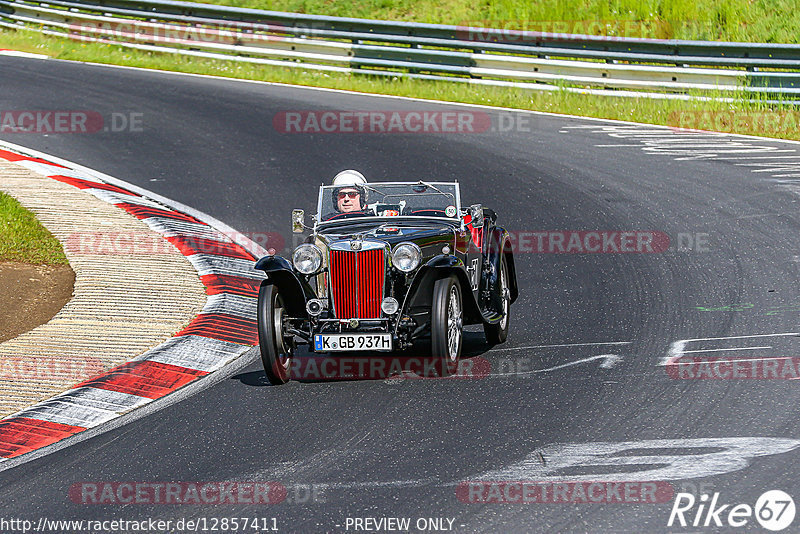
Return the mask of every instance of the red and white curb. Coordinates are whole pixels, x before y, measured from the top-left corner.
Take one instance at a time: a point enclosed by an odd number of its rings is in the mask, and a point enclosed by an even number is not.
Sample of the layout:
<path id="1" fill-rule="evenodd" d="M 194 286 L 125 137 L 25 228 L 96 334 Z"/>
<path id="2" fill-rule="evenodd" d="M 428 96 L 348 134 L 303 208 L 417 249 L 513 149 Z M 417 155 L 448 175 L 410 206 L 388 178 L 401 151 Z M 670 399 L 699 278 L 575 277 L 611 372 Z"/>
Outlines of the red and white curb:
<path id="1" fill-rule="evenodd" d="M 229 365 L 257 344 L 256 297 L 264 274 L 253 269 L 255 258 L 267 254 L 260 246 L 211 217 L 163 197 L 84 167 L 22 147 L 0 141 L 0 159 L 11 161 L 38 173 L 81 189 L 132 214 L 171 242 L 196 268 L 209 297 L 204 308 L 187 327 L 165 342 L 128 362 L 80 384 L 67 391 L 0 420 L 0 470 L 61 448 L 69 438 L 97 432 L 87 432 L 179 390 Z"/>

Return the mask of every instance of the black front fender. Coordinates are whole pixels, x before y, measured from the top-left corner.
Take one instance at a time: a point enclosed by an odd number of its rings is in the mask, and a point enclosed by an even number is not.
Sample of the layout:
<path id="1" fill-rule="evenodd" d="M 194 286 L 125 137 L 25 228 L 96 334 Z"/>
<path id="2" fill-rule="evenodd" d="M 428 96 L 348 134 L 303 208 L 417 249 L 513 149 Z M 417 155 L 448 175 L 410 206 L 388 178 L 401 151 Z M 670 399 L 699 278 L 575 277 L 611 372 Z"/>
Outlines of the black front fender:
<path id="1" fill-rule="evenodd" d="M 307 317 L 306 304 L 307 300 L 316 296 L 307 281 L 300 279 L 294 271 L 289 261 L 281 257 L 275 256 L 266 256 L 259 259 L 255 265 L 255 269 L 264 271 L 268 278 L 261 284 L 272 284 L 276 286 L 290 315 L 294 317 Z"/>
<path id="2" fill-rule="evenodd" d="M 452 275 L 456 277 L 460 285 L 465 318 L 468 325 L 482 322 L 482 314 L 472 292 L 470 281 L 462 261 L 454 256 L 445 254 L 436 256 L 423 265 L 416 274 L 407 292 L 403 309 L 403 314 L 412 307 L 428 307 L 432 305 L 431 299 L 434 284 L 438 279 Z"/>
<path id="3" fill-rule="evenodd" d="M 507 264 L 508 284 L 512 303 L 517 300 L 519 293 L 512 246 L 509 233 L 504 228 L 495 227 L 489 237 L 486 261 L 493 266 L 490 273 L 483 281 L 482 288 L 492 287 L 496 287 L 497 279 L 499 275 L 502 259 L 505 258 Z"/>

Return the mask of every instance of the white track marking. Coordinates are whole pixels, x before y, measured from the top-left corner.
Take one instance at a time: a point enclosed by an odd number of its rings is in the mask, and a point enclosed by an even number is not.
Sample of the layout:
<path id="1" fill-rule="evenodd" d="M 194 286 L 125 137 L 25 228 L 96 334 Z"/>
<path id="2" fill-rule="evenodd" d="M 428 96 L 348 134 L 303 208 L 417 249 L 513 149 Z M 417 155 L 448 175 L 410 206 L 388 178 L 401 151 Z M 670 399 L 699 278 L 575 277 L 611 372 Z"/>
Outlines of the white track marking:
<path id="1" fill-rule="evenodd" d="M 778 153 L 797 153 L 797 151 L 759 144 L 755 144 L 745 139 L 758 139 L 763 142 L 764 138 L 752 138 L 718 132 L 707 132 L 699 130 L 683 130 L 672 127 L 658 128 L 646 125 L 623 127 L 606 127 L 598 128 L 588 125 L 561 128 L 562 130 L 584 128 L 596 134 L 604 134 L 611 138 L 634 141 L 634 143 L 606 143 L 593 145 L 599 148 L 639 148 L 646 153 L 657 155 L 672 156 L 675 161 L 686 161 L 726 159 L 749 159 L 800 158 L 796 155 L 786 156 L 777 156 Z M 768 173 L 772 174 L 790 171 L 798 171 L 800 163 L 773 161 L 768 163 L 752 164 L 736 164 L 742 166 L 763 166 L 767 169 L 750 169 L 755 173 Z M 732 156 L 732 154 L 753 154 L 750 156 Z"/>
<path id="2" fill-rule="evenodd" d="M 688 353 L 711 352 L 715 350 L 746 350 L 769 349 L 773 348 L 772 346 L 762 347 L 745 346 L 741 347 L 721 348 L 689 351 L 685 350 L 686 345 L 690 343 L 695 343 L 703 341 L 717 341 L 740 340 L 759 339 L 771 337 L 788 337 L 800 335 L 800 333 L 794 332 L 786 332 L 784 333 L 762 334 L 739 336 L 716 337 L 704 338 L 698 338 L 679 340 L 672 343 L 669 348 L 666 356 L 661 357 L 657 365 L 662 366 L 671 365 L 683 355 Z"/>
<path id="3" fill-rule="evenodd" d="M 791 359 L 791 356 L 776 356 L 774 357 L 760 357 L 750 358 L 724 359 L 724 363 L 747 362 L 767 361 L 778 360 L 782 360 Z M 687 362 L 675 361 L 670 365 L 696 365 L 698 362 L 691 361 Z"/>
<path id="4" fill-rule="evenodd" d="M 716 159 L 723 160 L 745 160 L 768 159 L 787 159 L 800 158 L 800 155 L 792 155 L 790 156 L 756 156 L 742 157 L 738 156 L 732 157 L 719 157 Z M 772 153 L 781 152 L 791 152 L 795 153 L 797 151 L 793 150 L 785 149 L 787 150 L 777 150 Z"/>
<path id="5" fill-rule="evenodd" d="M 49 56 L 41 54 L 31 53 L 12 50 L 0 50 L 0 55 L 4 56 L 8 56 L 41 60 L 46 59 L 50 59 Z"/>
<path id="6" fill-rule="evenodd" d="M 601 368 L 607 369 L 612 367 L 622 360 L 622 356 L 611 354 L 604 354 L 590 357 L 547 368 L 529 371 L 525 371 L 502 373 L 492 373 L 487 377 L 516 376 L 521 376 L 549 372 L 577 365 L 602 359 L 603 361 L 600 365 Z"/>
<path id="7" fill-rule="evenodd" d="M 741 470 L 747 468 L 753 458 L 786 453 L 800 447 L 800 440 L 768 437 L 733 437 L 728 438 L 670 439 L 617 442 L 572 443 L 547 445 L 527 455 L 525 459 L 506 467 L 481 473 L 469 479 L 476 481 L 649 481 L 679 480 L 714 476 Z M 604 469 L 607 473 L 563 475 L 563 470 L 594 470 Z M 684 449 L 687 454 L 663 453 L 665 449 Z M 629 472 L 630 467 L 648 465 L 653 468 Z M 724 450 L 708 452 L 696 451 L 709 448 Z M 648 454 L 641 449 L 654 449 L 653 454 Z M 627 451 L 637 451 L 636 455 L 623 454 Z"/>
<path id="8" fill-rule="evenodd" d="M 773 173 L 777 172 L 794 171 L 800 170 L 797 165 L 781 165 L 776 167 L 774 163 L 773 166 L 769 168 L 761 169 L 751 169 L 751 172 L 756 173 L 761 173 L 766 172 Z"/>
<path id="9" fill-rule="evenodd" d="M 636 482 L 671 481 L 701 478 L 734 472 L 748 468 L 754 458 L 788 453 L 800 447 L 800 440 L 768 437 L 732 437 L 726 438 L 671 439 L 616 442 L 568 443 L 549 444 L 528 454 L 525 459 L 503 468 L 486 471 L 456 481 L 443 481 L 438 477 L 386 481 L 308 482 L 294 482 L 286 486 L 315 487 L 321 490 L 336 489 L 401 488 L 434 485 L 438 487 L 457 487 L 466 482 L 486 483 L 491 482 Z M 560 474 L 565 470 L 582 470 L 596 471 L 602 469 L 610 472 L 600 474 L 572 475 Z M 629 472 L 631 466 L 652 466 L 651 469 Z M 664 449 L 675 449 L 685 454 L 663 454 Z M 653 454 L 648 455 L 643 449 L 653 449 Z M 640 452 L 639 454 L 624 454 L 629 451 Z"/>
<path id="10" fill-rule="evenodd" d="M 411 487 L 436 484 L 440 482 L 440 478 L 432 477 L 421 479 L 402 480 L 390 481 L 338 482 L 327 483 L 329 482 L 315 482 L 307 484 L 323 489 L 351 489 L 374 488 L 392 488 Z"/>
<path id="11" fill-rule="evenodd" d="M 539 345 L 519 347 L 501 348 L 492 349 L 486 352 L 496 352 L 518 350 L 550 348 L 578 347 L 587 346 L 619 345 L 625 345 L 633 343 L 629 341 L 624 342 L 620 341 L 615 342 L 590 342 L 584 343 L 562 344 Z"/>
<path id="12" fill-rule="evenodd" d="M 703 338 L 686 339 L 681 341 L 689 342 L 704 341 L 713 341 L 735 339 L 748 339 L 770 337 L 795 336 L 800 336 L 800 332 L 784 332 L 786 333 L 763 334 L 736 336 L 715 337 Z"/>
<path id="13" fill-rule="evenodd" d="M 728 351 L 753 350 L 764 349 L 770 349 L 774 347 L 770 346 L 758 346 L 756 347 L 749 347 L 727 348 L 708 349 L 694 350 L 682 351 L 682 354 L 699 353 L 713 352 Z"/>
<path id="14" fill-rule="evenodd" d="M 723 136 L 713 135 L 695 136 L 677 133 L 672 134 L 666 133 L 660 134 L 650 134 L 643 136 L 625 135 L 619 136 L 611 133 L 610 137 L 617 137 L 623 139 L 637 139 L 642 143 L 649 144 L 660 143 L 670 143 L 674 144 L 681 143 L 696 143 L 700 141 L 707 142 L 719 141 L 729 143 L 739 143 L 738 141 L 726 140 Z"/>
<path id="15" fill-rule="evenodd" d="M 735 166 L 750 167 L 759 167 L 782 166 L 794 167 L 800 164 L 800 162 L 788 161 L 771 161 L 767 162 L 741 163 L 734 163 Z M 770 159 L 785 158 L 788 156 L 778 156 Z"/>

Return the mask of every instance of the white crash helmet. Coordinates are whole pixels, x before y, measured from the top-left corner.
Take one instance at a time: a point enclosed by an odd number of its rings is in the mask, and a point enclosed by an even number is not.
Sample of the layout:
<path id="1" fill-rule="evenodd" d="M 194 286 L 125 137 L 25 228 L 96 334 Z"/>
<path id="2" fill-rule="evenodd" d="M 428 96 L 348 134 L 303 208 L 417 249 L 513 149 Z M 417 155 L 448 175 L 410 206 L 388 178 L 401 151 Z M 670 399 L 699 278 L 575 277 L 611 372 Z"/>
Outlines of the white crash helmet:
<path id="1" fill-rule="evenodd" d="M 336 175 L 333 179 L 332 185 L 336 186 L 353 185 L 359 185 L 366 184 L 367 182 L 366 178 L 359 172 L 355 170 L 343 170 Z"/>
<path id="2" fill-rule="evenodd" d="M 364 208 L 368 199 L 368 190 L 363 185 L 367 183 L 366 178 L 359 172 L 355 170 L 343 170 L 336 175 L 333 179 L 332 185 L 335 186 L 332 192 L 332 202 L 335 207 L 337 204 L 337 196 L 340 189 L 347 187 L 352 187 L 358 190 L 361 196 L 361 208 Z"/>

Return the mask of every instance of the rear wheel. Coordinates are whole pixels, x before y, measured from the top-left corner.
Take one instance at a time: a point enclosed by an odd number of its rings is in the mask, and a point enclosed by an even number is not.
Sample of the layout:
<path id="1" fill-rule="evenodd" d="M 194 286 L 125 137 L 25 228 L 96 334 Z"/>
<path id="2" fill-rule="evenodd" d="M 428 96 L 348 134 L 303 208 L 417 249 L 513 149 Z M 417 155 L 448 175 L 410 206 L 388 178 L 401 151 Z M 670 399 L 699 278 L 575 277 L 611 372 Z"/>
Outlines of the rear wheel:
<path id="1" fill-rule="evenodd" d="M 432 353 L 441 367 L 441 376 L 447 376 L 456 372 L 461 353 L 462 345 L 463 310 L 460 286 L 456 278 L 451 276 L 436 281 L 434 285 L 431 315 L 432 341 Z"/>
<path id="2" fill-rule="evenodd" d="M 284 384 L 289 380 L 291 363 L 294 352 L 294 348 L 291 337 L 285 336 L 283 331 L 284 303 L 277 287 L 271 284 L 262 284 L 259 292 L 257 314 L 258 330 L 260 351 L 266 376 L 270 383 L 274 385 Z"/>
<path id="3" fill-rule="evenodd" d="M 500 298 L 501 311 L 502 317 L 498 323 L 492 324 L 488 324 L 484 323 L 484 331 L 488 343 L 493 345 L 504 343 L 507 339 L 509 327 L 510 305 L 510 290 L 508 284 L 508 270 L 505 255 L 503 255 L 501 262 L 499 285 L 498 289 Z"/>

